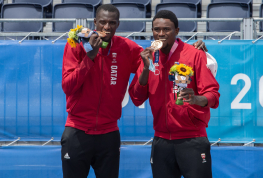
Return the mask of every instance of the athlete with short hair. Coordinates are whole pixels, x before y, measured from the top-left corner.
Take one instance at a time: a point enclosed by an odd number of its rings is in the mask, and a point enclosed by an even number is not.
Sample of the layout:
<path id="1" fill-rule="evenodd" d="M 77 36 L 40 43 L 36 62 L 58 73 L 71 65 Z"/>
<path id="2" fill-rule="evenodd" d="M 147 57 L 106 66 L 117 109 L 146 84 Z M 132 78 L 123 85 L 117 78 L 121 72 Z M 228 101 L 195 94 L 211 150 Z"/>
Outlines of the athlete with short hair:
<path id="1" fill-rule="evenodd" d="M 179 32 L 178 21 L 174 13 L 166 10 L 162 10 L 157 13 L 152 22 L 152 28 L 154 39 L 163 41 L 163 45 L 159 52 L 159 60 L 158 55 L 154 56 L 152 47 L 146 48 L 141 54 L 142 62 L 129 88 L 129 93 L 134 104 L 138 106 L 148 99 L 150 104 L 154 119 L 153 126 L 155 131 L 150 160 L 154 178 L 181 178 L 182 174 L 186 178 L 212 178 L 210 144 L 207 138 L 206 128 L 210 118 L 210 108 L 217 108 L 219 104 L 219 85 L 206 65 L 207 61 L 206 54 L 201 50 L 197 50 L 192 46 L 181 41 L 177 36 Z M 175 103 L 173 82 L 168 80 L 169 70 L 177 62 L 192 67 L 194 74 L 188 87 L 180 91 L 179 99 L 184 101 L 184 105 L 176 105 Z M 149 70 L 151 58 L 157 64 L 159 73 L 154 73 Z"/>

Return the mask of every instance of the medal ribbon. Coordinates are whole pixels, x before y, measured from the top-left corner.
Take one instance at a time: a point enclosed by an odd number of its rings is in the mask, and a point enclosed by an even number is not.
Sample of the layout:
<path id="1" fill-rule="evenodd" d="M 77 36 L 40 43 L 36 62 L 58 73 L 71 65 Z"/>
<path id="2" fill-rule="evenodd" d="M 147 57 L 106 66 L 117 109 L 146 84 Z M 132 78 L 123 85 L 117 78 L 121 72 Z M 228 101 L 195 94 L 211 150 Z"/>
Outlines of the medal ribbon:
<path id="1" fill-rule="evenodd" d="M 167 61 L 169 61 L 172 55 L 177 48 L 178 47 L 178 43 L 177 39 L 176 39 L 169 53 L 169 55 Z M 154 53 L 155 59 L 154 63 L 159 63 L 159 50 L 158 50 Z"/>

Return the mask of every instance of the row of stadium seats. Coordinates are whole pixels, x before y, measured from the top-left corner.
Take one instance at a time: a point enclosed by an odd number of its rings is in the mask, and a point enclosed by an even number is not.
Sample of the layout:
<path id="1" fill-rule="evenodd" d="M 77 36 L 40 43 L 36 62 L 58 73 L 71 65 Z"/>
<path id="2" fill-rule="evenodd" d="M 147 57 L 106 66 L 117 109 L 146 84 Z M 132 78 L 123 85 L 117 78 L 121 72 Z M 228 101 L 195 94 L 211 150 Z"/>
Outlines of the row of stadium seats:
<path id="1" fill-rule="evenodd" d="M 50 12 L 52 13 L 52 8 L 53 0 L 12 0 L 12 3 L 33 3 L 42 5 L 44 9 L 48 14 L 49 15 L 46 16 L 51 17 Z M 146 8 L 146 17 L 149 18 L 151 17 L 151 0 L 111 0 L 111 3 L 131 3 L 144 5 Z M 159 4 L 166 3 L 186 3 L 190 5 L 194 5 L 197 6 L 197 10 L 198 14 L 197 17 L 201 17 L 201 6 L 202 0 L 186 0 L 188 1 L 182 0 L 161 0 Z M 100 5 L 102 4 L 102 0 L 61 0 L 63 4 L 64 3 L 79 3 L 90 4 L 94 6 L 96 8 Z M 250 8 L 249 9 L 252 17 L 252 0 L 211 0 L 211 3 L 217 3 L 226 2 L 239 3 L 248 4 Z M 3 4 L 3 0 L 0 0 L 0 11 Z"/>
<path id="2" fill-rule="evenodd" d="M 3 5 L 1 15 L 2 18 L 44 18 L 45 10 L 52 6 L 52 0 L 13 0 L 13 4 L 7 4 Z M 242 0 L 238 2 L 232 2 L 238 0 L 212 0 L 207 9 L 207 18 L 247 18 L 251 17 L 252 11 L 252 0 Z M 52 18 L 94 18 L 95 16 L 96 8 L 101 4 L 101 0 L 62 0 L 62 4 L 57 4 L 53 6 L 52 11 Z M 181 0 L 161 0 L 161 3 L 156 5 L 155 13 L 164 9 L 173 11 L 177 16 L 179 18 L 196 18 L 200 17 L 199 7 L 201 10 L 201 0 L 187 0 L 190 1 L 186 3 L 178 2 Z M 147 18 L 147 6 L 151 5 L 151 0 L 129 0 L 133 2 L 130 2 L 121 3 L 122 0 L 111 0 L 114 5 L 120 10 L 120 18 Z M 43 31 L 43 23 L 2 23 L 1 28 L 1 32 L 39 32 Z M 207 31 L 212 32 L 225 32 L 240 31 L 240 22 L 207 22 Z M 134 32 L 136 31 L 141 32 L 146 30 L 146 22 L 122 22 L 116 32 Z M 58 22 L 53 23 L 52 30 L 54 32 L 65 32 L 72 28 L 73 24 L 69 22 Z M 197 31 L 197 22 L 179 22 L 180 31 L 185 32 L 192 32 Z M 262 3 L 260 10 L 260 16 L 262 17 L 263 5 Z M 42 4 L 30 4 L 36 1 Z M 93 28 L 93 23 L 90 23 L 90 27 Z M 230 1 L 223 3 L 218 1 Z M 70 1 L 74 1 L 76 3 L 70 3 Z M 50 12 L 51 10 L 47 10 L 46 12 Z M 262 31 L 262 27 L 260 27 L 260 31 Z M 90 2 L 88 4 L 83 2 Z"/>
<path id="3" fill-rule="evenodd" d="M 12 0 L 12 3 L 25 3 L 40 4 L 43 8 L 46 16 L 43 17 L 46 17 L 51 18 L 52 16 L 52 12 L 53 6 L 52 8 L 53 2 L 53 0 Z M 111 0 L 111 3 L 129 3 L 140 4 L 145 6 L 147 11 L 147 15 L 146 15 L 149 19 L 151 16 L 151 0 L 115 0 Z M 102 0 L 61 0 L 62 3 L 80 3 L 92 5 L 95 9 L 96 10 L 98 6 L 102 4 Z M 0 0 L 0 11 L 3 4 L 3 0 Z"/>
<path id="4" fill-rule="evenodd" d="M 23 3 L 38 4 L 42 6 L 43 7 L 44 15 L 45 18 L 50 18 L 52 17 L 53 1 L 54 0 L 12 0 L 12 4 Z M 61 0 L 63 4 L 64 3 L 76 3 L 74 2 L 80 3 L 89 4 L 95 7 L 96 8 L 100 5 L 102 4 L 102 0 Z M 0 0 L 0 12 L 3 4 L 3 0 Z"/>
<path id="5" fill-rule="evenodd" d="M 53 18 L 95 18 L 95 13 L 94 8 L 91 4 L 69 3 L 65 3 L 63 4 L 58 4 L 53 7 Z M 32 4 L 24 4 L 21 3 L 17 4 L 5 4 L 2 8 L 2 18 L 33 18 L 31 17 L 38 18 L 43 18 L 44 11 L 42 5 Z M 24 22 L 18 23 L 14 22 L 10 23 L 6 22 L 2 24 L 1 32 L 41 32 L 43 29 L 43 23 L 37 22 L 32 23 Z M 114 5 L 119 9 L 121 14 L 121 18 L 127 18 L 131 17 L 138 18 L 146 18 L 146 12 L 144 7 L 139 5 L 126 3 L 126 4 L 119 3 Z M 145 23 L 141 22 L 123 22 L 118 29 L 120 31 L 127 31 L 125 30 L 128 26 L 129 31 L 143 31 L 145 28 Z M 65 32 L 69 30 L 69 29 L 73 27 L 73 22 L 57 22 L 53 23 L 52 32 Z M 93 24 L 92 22 L 90 28 L 93 28 Z"/>

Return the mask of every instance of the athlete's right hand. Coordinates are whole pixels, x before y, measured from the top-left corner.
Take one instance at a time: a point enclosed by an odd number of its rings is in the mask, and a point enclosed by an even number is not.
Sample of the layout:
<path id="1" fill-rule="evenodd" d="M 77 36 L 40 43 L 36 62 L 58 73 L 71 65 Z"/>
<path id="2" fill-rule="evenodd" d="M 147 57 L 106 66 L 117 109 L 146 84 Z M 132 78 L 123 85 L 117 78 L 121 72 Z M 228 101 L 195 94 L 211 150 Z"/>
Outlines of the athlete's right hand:
<path id="1" fill-rule="evenodd" d="M 89 42 L 91 46 L 93 49 L 94 50 L 92 50 L 87 53 L 88 57 L 92 60 L 94 60 L 94 59 L 96 56 L 99 50 L 99 47 L 100 49 L 102 43 L 102 39 L 95 33 L 93 33 L 90 37 Z"/>
<path id="2" fill-rule="evenodd" d="M 143 50 L 140 54 L 143 60 L 144 66 L 145 69 L 149 69 L 150 63 L 150 61 L 148 61 L 153 59 L 152 53 L 154 50 L 153 48 L 149 47 L 148 47 L 147 48 Z"/>

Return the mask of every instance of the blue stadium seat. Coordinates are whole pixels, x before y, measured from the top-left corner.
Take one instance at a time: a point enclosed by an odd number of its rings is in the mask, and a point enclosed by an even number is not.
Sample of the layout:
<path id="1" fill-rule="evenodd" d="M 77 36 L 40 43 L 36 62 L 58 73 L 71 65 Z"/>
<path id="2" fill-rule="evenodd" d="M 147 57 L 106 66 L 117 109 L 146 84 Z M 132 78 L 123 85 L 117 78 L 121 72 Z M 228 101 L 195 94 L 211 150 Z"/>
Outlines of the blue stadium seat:
<path id="1" fill-rule="evenodd" d="M 145 6 L 141 4 L 127 3 L 113 3 L 114 6 L 117 7 L 120 12 L 120 18 L 146 18 L 146 10 Z M 117 27 L 117 32 L 141 32 L 146 30 L 146 23 L 144 22 L 120 22 L 120 24 L 118 28 Z"/>
<path id="2" fill-rule="evenodd" d="M 200 18 L 201 18 L 202 14 L 202 6 L 201 2 L 203 1 L 200 0 L 161 0 L 161 3 L 184 3 L 195 4 L 197 7 L 197 17 Z"/>
<path id="3" fill-rule="evenodd" d="M 3 3 L 4 0 L 0 0 L 0 13 L 1 11 L 1 10 Z"/>
<path id="4" fill-rule="evenodd" d="M 20 19 L 27 18 L 25 19 L 32 18 L 43 18 L 43 8 L 41 5 L 37 4 L 30 4 L 18 3 L 16 4 L 7 4 L 3 5 L 1 14 L 2 18 L 13 18 L 17 19 L 20 18 Z M 38 32 L 42 31 L 43 27 L 43 23 L 39 22 L 17 22 L 9 23 L 6 22 L 2 23 L 2 32 Z"/>
<path id="5" fill-rule="evenodd" d="M 95 14 L 94 13 L 94 8 L 91 4 L 73 3 L 65 3 L 61 4 L 56 4 L 53 9 L 53 18 L 94 18 Z M 52 31 L 55 32 L 66 32 L 73 28 L 73 23 L 69 22 L 55 22 L 57 23 L 53 23 Z M 89 23 L 91 29 L 94 28 L 94 23 L 92 22 Z"/>
<path id="6" fill-rule="evenodd" d="M 90 4 L 94 6 L 94 12 L 96 15 L 96 11 L 98 7 L 102 4 L 102 0 L 62 0 L 62 3 L 79 3 L 86 4 Z"/>
<path id="7" fill-rule="evenodd" d="M 197 18 L 197 6 L 193 4 L 183 3 L 161 3 L 156 5 L 156 13 L 161 10 L 169 10 L 173 12 L 177 17 L 178 18 Z M 179 22 L 178 26 L 179 26 L 181 32 L 192 32 L 197 30 L 197 26 L 196 22 Z"/>
<path id="8" fill-rule="evenodd" d="M 201 0 L 161 0 L 161 3 L 186 3 L 197 4 L 201 3 Z"/>
<path id="9" fill-rule="evenodd" d="M 211 3 L 226 3 L 224 2 L 229 3 L 244 3 L 249 5 L 250 18 L 251 16 L 252 18 L 253 10 L 252 0 L 211 0 Z"/>
<path id="10" fill-rule="evenodd" d="M 12 3 L 26 3 L 39 4 L 43 6 L 44 10 L 44 17 L 49 18 L 53 17 L 52 16 L 52 8 L 53 0 L 12 0 Z"/>
<path id="11" fill-rule="evenodd" d="M 111 3 L 128 3 L 143 4 L 145 7 L 146 5 L 146 18 L 151 18 L 151 0 L 111 0 Z"/>
<path id="12" fill-rule="evenodd" d="M 96 7 L 97 6 L 98 6 L 102 4 L 102 0 L 62 0 L 62 3 L 77 3 L 90 4 Z"/>
<path id="13" fill-rule="evenodd" d="M 207 18 L 249 18 L 250 14 L 249 13 L 249 6 L 248 4 L 236 3 L 212 3 L 214 4 L 209 4 L 207 8 Z M 240 31 L 240 22 L 207 22 L 207 31 L 210 32 L 229 32 Z"/>
<path id="14" fill-rule="evenodd" d="M 232 2 L 240 3 L 244 3 L 248 4 L 252 2 L 252 0 L 211 0 L 211 3 L 218 3 L 227 2 L 231 2 L 234 3 Z"/>
<path id="15" fill-rule="evenodd" d="M 249 16 L 249 9 L 248 5 L 244 4 L 228 3 L 212 3 L 214 4 L 209 4 L 207 10 L 207 18 L 248 18 Z M 226 32 L 236 31 L 240 31 L 240 22 L 208 22 L 207 25 L 207 31 Z"/>

